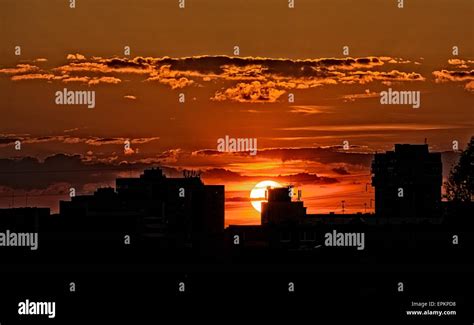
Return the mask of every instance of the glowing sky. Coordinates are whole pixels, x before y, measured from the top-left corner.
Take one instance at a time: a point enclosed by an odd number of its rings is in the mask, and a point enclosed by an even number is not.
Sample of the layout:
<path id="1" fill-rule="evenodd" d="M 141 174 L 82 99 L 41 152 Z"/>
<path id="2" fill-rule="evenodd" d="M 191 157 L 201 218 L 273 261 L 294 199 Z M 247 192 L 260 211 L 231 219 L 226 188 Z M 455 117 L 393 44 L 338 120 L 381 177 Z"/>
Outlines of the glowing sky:
<path id="1" fill-rule="evenodd" d="M 12 191 L 20 197 L 27 191 L 30 195 L 27 204 L 57 207 L 58 194 L 71 186 L 79 187 L 79 193 L 88 193 L 98 186 L 112 184 L 120 164 L 129 163 L 132 175 L 153 164 L 166 165 L 170 174 L 178 175 L 181 168 L 206 170 L 202 177 L 207 184 L 226 184 L 226 223 L 258 223 L 259 217 L 249 202 L 249 191 L 260 181 L 269 179 L 303 189 L 303 199 L 310 213 L 340 211 L 340 201 L 345 199 L 347 212 L 370 210 L 370 162 L 372 152 L 392 149 L 394 143 L 422 143 L 426 137 L 433 151 L 451 151 L 453 139 L 463 147 L 473 133 L 474 60 L 473 27 L 474 3 L 470 0 L 406 1 L 405 8 L 397 9 L 395 1 L 324 1 L 298 0 L 295 9 L 288 9 L 285 1 L 205 0 L 187 1 L 186 9 L 179 9 L 176 1 L 80 0 L 75 9 L 68 8 L 66 1 L 2 0 L 0 10 L 0 206 L 9 207 Z M 82 106 L 57 106 L 54 101 L 54 93 L 65 88 L 72 90 L 95 90 L 97 103 L 93 110 Z M 226 136 L 258 139 L 258 155 L 216 153 L 216 139 Z M 380 105 L 379 92 L 389 89 L 421 91 L 421 107 Z M 22 150 L 13 150 L 15 140 L 22 140 Z M 123 151 L 125 140 L 130 140 L 133 150 Z M 124 56 L 124 46 L 131 46 L 131 56 Z M 178 103 L 179 93 L 185 94 L 186 103 Z M 349 141 L 350 150 L 342 150 L 343 141 Z M 21 46 L 21 56 L 15 56 L 15 46 Z M 90 172 L 98 166 L 110 172 Z M 349 46 L 349 55 L 342 54 L 343 46 Z M 234 46 L 239 46 L 240 56 L 234 55 Z M 295 102 L 288 102 L 288 94 L 294 94 Z M 459 47 L 459 55 L 453 55 L 453 46 Z M 446 153 L 445 162 L 453 158 Z"/>

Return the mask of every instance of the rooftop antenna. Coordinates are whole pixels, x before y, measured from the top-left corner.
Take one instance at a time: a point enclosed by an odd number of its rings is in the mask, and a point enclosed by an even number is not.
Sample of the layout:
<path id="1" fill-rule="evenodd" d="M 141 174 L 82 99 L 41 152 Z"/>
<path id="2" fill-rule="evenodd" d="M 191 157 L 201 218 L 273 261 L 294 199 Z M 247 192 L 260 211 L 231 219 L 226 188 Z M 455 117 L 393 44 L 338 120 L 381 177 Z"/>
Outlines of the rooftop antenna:
<path id="1" fill-rule="evenodd" d="M 194 170 L 188 170 L 184 169 L 183 172 L 183 176 L 186 178 L 200 178 L 201 174 L 201 172 L 199 169 L 198 171 Z"/>

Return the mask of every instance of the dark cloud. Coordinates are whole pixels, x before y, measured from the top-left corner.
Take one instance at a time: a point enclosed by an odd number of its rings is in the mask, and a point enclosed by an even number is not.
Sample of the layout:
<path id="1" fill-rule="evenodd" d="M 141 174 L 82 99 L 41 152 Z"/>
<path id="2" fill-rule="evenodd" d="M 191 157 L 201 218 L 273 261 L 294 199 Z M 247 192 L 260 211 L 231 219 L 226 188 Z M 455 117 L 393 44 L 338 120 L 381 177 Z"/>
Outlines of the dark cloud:
<path id="1" fill-rule="evenodd" d="M 466 71 L 456 71 L 443 70 L 439 71 L 434 71 L 433 74 L 436 79 L 436 81 L 440 82 L 451 81 L 467 81 L 474 80 L 474 70 Z"/>
<path id="2" fill-rule="evenodd" d="M 3 145 L 9 145 L 13 143 L 19 139 L 13 138 L 0 138 L 0 146 Z"/>
<path id="3" fill-rule="evenodd" d="M 373 156 L 372 154 L 347 151 L 342 150 L 342 146 L 335 146 L 333 147 L 319 147 L 297 148 L 283 148 L 259 149 L 257 155 L 260 158 L 265 158 L 278 159 L 282 161 L 295 161 L 302 160 L 319 162 L 328 164 L 335 163 L 345 163 L 353 165 L 370 166 Z M 228 154 L 230 153 L 223 153 L 213 150 L 203 150 L 194 152 L 197 155 L 219 155 Z M 235 155 L 248 155 L 248 153 L 238 152 L 230 154 Z"/>
<path id="4" fill-rule="evenodd" d="M 203 178 L 217 179 L 221 180 L 234 181 L 239 181 L 243 179 L 245 177 L 240 174 L 226 169 L 220 168 L 211 168 L 213 169 L 206 170 L 202 175 Z"/>
<path id="5" fill-rule="evenodd" d="M 102 162 L 96 162 L 92 163 L 85 161 L 83 156 L 77 155 L 70 155 L 58 154 L 48 157 L 43 162 L 33 157 L 27 157 L 16 159 L 0 159 L 0 184 L 5 187 L 30 190 L 35 189 L 45 189 L 55 184 L 60 183 L 68 184 L 77 189 L 81 189 L 86 185 L 92 183 L 113 183 L 118 174 L 123 174 L 127 176 L 130 173 L 138 173 L 156 164 L 136 163 L 118 163 L 114 164 Z M 170 167 L 164 167 L 164 171 L 176 175 L 179 171 Z"/>
<path id="6" fill-rule="evenodd" d="M 337 168 L 333 168 L 332 171 L 340 175 L 349 175 L 350 173 L 343 167 L 335 167 Z"/>
<path id="7" fill-rule="evenodd" d="M 227 202 L 251 202 L 252 199 L 248 197 L 226 197 L 225 200 Z"/>
<path id="8" fill-rule="evenodd" d="M 209 179 L 218 180 L 224 182 L 249 181 L 261 181 L 266 180 L 270 178 L 278 182 L 285 183 L 291 183 L 295 185 L 302 184 L 331 184 L 339 182 L 337 179 L 329 177 L 322 177 L 312 173 L 301 173 L 275 176 L 265 175 L 264 174 L 256 176 L 248 176 L 222 168 L 214 168 L 205 171 L 201 174 L 203 179 Z"/>
<path id="9" fill-rule="evenodd" d="M 78 191 L 92 192 L 98 186 L 94 184 L 107 184 L 113 186 L 117 177 L 136 177 L 146 169 L 152 167 L 161 167 L 168 177 L 182 177 L 183 168 L 162 165 L 164 161 L 171 159 L 178 153 L 179 149 L 163 153 L 162 158 L 149 160 L 143 159 L 133 162 L 101 161 L 90 162 L 84 156 L 59 154 L 45 158 L 44 162 L 32 157 L 0 159 L 0 186 L 8 193 L 12 190 L 41 191 L 51 192 L 53 188 L 58 191 L 68 191 L 69 187 L 73 187 Z M 258 175 L 249 176 L 223 168 L 203 168 L 201 175 L 204 182 L 211 181 L 215 183 L 238 182 L 250 181 L 255 182 L 271 179 L 284 184 L 304 185 L 309 184 L 334 184 L 339 182 L 337 178 L 320 176 L 315 173 L 302 172 L 294 174 L 278 175 L 267 175 L 263 172 Z M 266 157 L 284 160 L 308 160 L 317 161 L 327 164 L 337 163 L 342 164 L 360 165 L 365 170 L 369 170 L 373 155 L 369 154 L 348 153 L 333 151 L 337 148 L 302 148 L 300 149 L 268 149 L 263 151 Z M 459 158 L 459 153 L 449 151 L 442 153 L 443 165 L 443 176 L 447 177 L 452 167 Z M 348 175 L 349 173 L 345 167 L 336 167 L 331 170 L 340 175 Z"/>
<path id="10" fill-rule="evenodd" d="M 343 151 L 342 147 L 336 146 L 338 147 L 332 147 L 300 148 L 282 148 L 259 150 L 258 153 L 259 157 L 264 157 L 281 159 L 282 161 L 299 160 L 306 160 L 324 163 L 345 163 L 355 165 L 370 166 L 373 156 L 372 154 L 364 153 L 359 153 L 347 151 Z"/>
<path id="11" fill-rule="evenodd" d="M 452 82 L 466 82 L 463 87 L 470 92 L 474 92 L 474 70 L 442 70 L 438 71 L 434 71 L 433 74 L 437 83 Z M 457 68 L 468 68 L 474 61 L 468 60 L 453 59 L 448 62 L 453 65 L 457 65 Z"/>
<path id="12" fill-rule="evenodd" d="M 299 174 L 294 174 L 275 177 L 277 181 L 289 183 L 296 185 L 303 184 L 334 184 L 340 182 L 335 178 L 318 176 L 317 174 L 307 173 L 297 173 Z"/>

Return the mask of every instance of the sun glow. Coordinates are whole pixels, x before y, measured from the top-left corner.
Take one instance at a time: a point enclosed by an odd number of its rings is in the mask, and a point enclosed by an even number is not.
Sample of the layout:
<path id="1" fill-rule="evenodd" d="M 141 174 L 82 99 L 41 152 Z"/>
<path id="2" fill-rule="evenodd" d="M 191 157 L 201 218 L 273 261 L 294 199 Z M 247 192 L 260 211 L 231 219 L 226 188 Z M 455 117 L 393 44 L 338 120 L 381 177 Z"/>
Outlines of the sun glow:
<path id="1" fill-rule="evenodd" d="M 269 180 L 268 180 L 257 183 L 250 193 L 251 203 L 255 210 L 256 210 L 261 213 L 261 203 L 267 201 L 265 197 L 265 193 L 268 187 L 269 188 L 275 188 L 282 187 L 279 183 Z"/>

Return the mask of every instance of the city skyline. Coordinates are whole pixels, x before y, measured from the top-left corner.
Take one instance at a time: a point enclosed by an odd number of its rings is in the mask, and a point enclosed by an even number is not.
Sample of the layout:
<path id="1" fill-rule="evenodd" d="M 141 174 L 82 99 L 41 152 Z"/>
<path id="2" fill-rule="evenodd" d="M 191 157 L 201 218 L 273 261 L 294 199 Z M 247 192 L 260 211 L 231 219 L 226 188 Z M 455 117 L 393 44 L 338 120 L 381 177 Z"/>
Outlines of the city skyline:
<path id="1" fill-rule="evenodd" d="M 117 202 L 108 200 L 114 197 L 121 198 L 140 194 L 141 199 L 149 199 L 147 191 L 166 197 L 173 198 L 173 205 L 187 197 L 185 193 L 199 184 L 210 189 L 221 188 L 222 192 L 217 195 L 222 199 L 222 226 L 227 227 L 233 225 L 264 225 L 263 217 L 266 213 L 264 206 L 268 201 L 267 197 L 272 189 L 276 191 L 283 190 L 285 199 L 305 206 L 303 213 L 305 217 L 317 216 L 327 219 L 327 223 L 336 222 L 338 216 L 354 217 L 363 214 L 368 217 L 379 211 L 376 219 L 387 218 L 392 214 L 407 220 L 419 220 L 409 215 L 439 217 L 442 212 L 440 205 L 444 192 L 443 171 L 451 170 L 453 166 L 443 167 L 442 153 L 429 153 L 429 145 L 395 144 L 394 150 L 374 155 L 371 162 L 371 183 L 355 184 L 359 187 L 366 186 L 364 199 L 368 199 L 370 203 L 363 201 L 363 208 L 351 206 L 355 200 L 337 196 L 341 205 L 337 208 L 328 210 L 320 209 L 307 211 L 307 204 L 302 194 L 304 186 L 295 186 L 300 180 L 297 179 L 308 175 L 295 175 L 296 182 L 283 183 L 288 177 L 280 177 L 280 183 L 266 180 L 258 182 L 246 198 L 226 198 L 224 192 L 228 193 L 224 186 L 215 182 L 203 182 L 202 176 L 210 173 L 210 179 L 214 179 L 213 172 L 218 174 L 219 170 L 204 171 L 174 170 L 167 167 L 149 167 L 140 172 L 122 169 L 122 176 L 114 179 L 114 185 L 99 187 L 83 193 L 77 193 L 74 187 L 63 193 L 54 193 L 29 197 L 27 192 L 23 197 L 14 193 L 10 196 L 2 196 L 3 201 L 11 200 L 8 208 L 36 207 L 31 201 L 39 200 L 41 202 L 47 196 L 54 200 L 59 209 L 48 207 L 52 212 L 66 215 L 71 214 L 69 206 L 74 207 L 81 215 L 80 204 L 87 198 L 99 200 L 91 205 L 91 213 L 98 206 L 105 204 L 101 209 L 111 209 L 105 215 L 123 214 L 117 210 Z M 253 220 L 242 222 L 242 218 L 233 219 L 233 213 L 229 214 L 229 202 L 246 202 L 259 217 Z M 410 203 L 418 202 L 416 210 L 399 202 L 400 186 L 403 186 Z M 58 170 L 42 171 L 47 175 L 53 173 L 97 172 L 108 171 L 107 165 L 101 170 Z M 451 161 L 456 162 L 459 157 L 459 152 L 449 152 Z M 338 180 L 320 177 L 320 181 L 330 184 Z M 148 201 L 143 201 L 145 205 L 141 206 L 134 203 L 134 208 L 147 209 Z M 158 186 L 159 192 L 154 192 L 147 182 Z M 420 192 L 415 188 L 420 185 L 426 187 Z M 165 191 L 161 184 L 167 184 L 166 181 L 170 183 Z M 290 218 L 294 217 L 293 212 L 286 213 Z M 375 189 L 378 185 L 378 201 Z M 17 176 L 25 176 L 20 171 Z M 412 170 L 404 176 L 400 173 L 405 173 Z M 403 206 L 404 212 L 399 214 Z M 420 195 L 426 196 L 423 200 Z"/>
<path id="2" fill-rule="evenodd" d="M 6 0 L 1 18 L 10 28 L 0 32 L 0 94 L 4 99 L 0 137 L 0 206 L 8 207 L 13 192 L 22 201 L 57 209 L 55 193 L 66 193 L 72 186 L 80 193 L 90 193 L 97 187 L 110 186 L 116 177 L 137 175 L 141 170 L 154 165 L 166 166 L 172 175 L 181 174 L 181 169 L 202 170 L 205 183 L 226 185 L 226 224 L 257 224 L 260 215 L 251 205 L 249 194 L 258 182 L 267 180 L 300 187 L 310 213 L 340 212 L 342 199 L 348 212 L 369 211 L 373 192 L 370 188 L 370 163 L 374 153 L 392 149 L 393 143 L 429 143 L 432 151 L 443 152 L 444 180 L 454 160 L 453 140 L 462 150 L 474 132 L 472 119 L 474 50 L 471 17 L 474 9 L 469 0 L 439 1 L 428 7 L 421 1 L 409 1 L 402 10 L 396 3 L 369 1 L 355 5 L 344 0 L 328 3 L 299 0 L 292 10 L 285 3 L 236 1 L 231 4 L 202 1 L 199 5 L 188 1 L 184 10 L 175 3 L 143 3 L 132 6 L 126 1 L 82 1 L 72 10 L 67 4 L 49 7 L 36 0 L 21 2 Z M 256 153 L 219 151 L 219 138 L 257 139 Z M 88 92 L 83 100 L 94 99 L 94 105 L 67 103 L 67 91 Z M 397 92 L 413 92 L 413 103 L 393 104 L 391 96 Z M 386 101 L 381 99 L 384 92 L 391 95 Z M 16 141 L 21 141 L 21 150 L 16 149 Z"/>
<path id="3" fill-rule="evenodd" d="M 45 320 L 109 324 L 206 320 L 210 322 L 259 320 L 298 323 L 316 322 L 417 323 L 472 321 L 473 291 L 474 211 L 474 0 L 0 0 L 0 251 L 2 275 L 0 279 L 0 323 L 41 323 Z"/>

